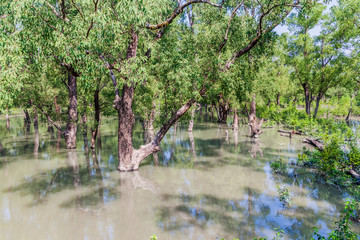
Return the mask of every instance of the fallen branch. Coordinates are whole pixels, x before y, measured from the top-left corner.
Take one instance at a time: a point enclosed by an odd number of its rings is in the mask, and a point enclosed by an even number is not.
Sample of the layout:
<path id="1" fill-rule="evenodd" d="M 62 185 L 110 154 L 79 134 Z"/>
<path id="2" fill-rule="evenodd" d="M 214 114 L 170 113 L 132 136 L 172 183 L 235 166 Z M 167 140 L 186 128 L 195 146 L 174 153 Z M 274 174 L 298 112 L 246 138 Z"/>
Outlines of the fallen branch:
<path id="1" fill-rule="evenodd" d="M 297 131 L 293 130 L 294 131 L 288 131 L 280 129 L 279 128 L 278 132 L 292 134 L 302 135 L 303 133 L 301 131 Z"/>
<path id="2" fill-rule="evenodd" d="M 360 181 L 360 174 L 355 171 L 356 170 L 351 169 L 346 172 L 349 174 L 357 180 Z"/>
<path id="3" fill-rule="evenodd" d="M 314 139 L 308 138 L 307 138 L 302 141 L 305 143 L 307 143 L 315 147 L 320 151 L 323 151 L 324 149 L 324 145 L 318 141 Z"/>

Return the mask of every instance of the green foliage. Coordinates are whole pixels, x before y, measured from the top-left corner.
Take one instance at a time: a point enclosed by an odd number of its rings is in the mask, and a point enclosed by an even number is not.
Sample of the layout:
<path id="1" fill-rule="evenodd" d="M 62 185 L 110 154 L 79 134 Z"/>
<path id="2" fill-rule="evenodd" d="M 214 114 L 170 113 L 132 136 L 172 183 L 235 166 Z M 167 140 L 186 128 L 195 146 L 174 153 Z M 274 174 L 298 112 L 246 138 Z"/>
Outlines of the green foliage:
<path id="1" fill-rule="evenodd" d="M 357 240 L 360 236 L 351 230 L 352 223 L 351 219 L 356 217 L 356 215 L 359 210 L 359 202 L 358 202 L 354 200 L 347 200 L 345 204 L 345 207 L 341 215 L 340 219 L 337 223 L 335 230 L 330 233 L 328 237 L 321 236 L 318 232 L 318 230 L 315 226 L 314 231 L 314 235 L 313 240 L 317 239 L 318 240 L 345 240 L 343 239 L 350 240 Z"/>
<path id="2" fill-rule="evenodd" d="M 157 240 L 158 239 L 154 233 L 150 238 L 150 240 Z"/>
<path id="3" fill-rule="evenodd" d="M 291 205 L 292 202 L 290 194 L 289 189 L 287 186 L 283 186 L 283 187 L 276 186 L 279 196 L 279 199 L 282 203 L 283 201 L 284 206 L 288 206 Z"/>
<path id="4" fill-rule="evenodd" d="M 286 173 L 287 167 L 287 166 L 283 159 L 281 158 L 276 159 L 278 160 L 273 161 L 270 165 L 271 168 L 273 172 L 278 174 L 282 174 Z"/>

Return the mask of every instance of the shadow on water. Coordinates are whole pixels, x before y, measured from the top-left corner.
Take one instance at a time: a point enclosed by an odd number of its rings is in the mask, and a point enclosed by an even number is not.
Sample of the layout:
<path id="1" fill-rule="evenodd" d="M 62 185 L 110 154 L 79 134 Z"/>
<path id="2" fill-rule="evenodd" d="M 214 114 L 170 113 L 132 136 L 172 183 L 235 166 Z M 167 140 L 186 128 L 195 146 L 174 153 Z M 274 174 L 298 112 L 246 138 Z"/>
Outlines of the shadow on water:
<path id="1" fill-rule="evenodd" d="M 22 194 L 27 194 L 32 196 L 33 200 L 28 206 L 32 206 L 44 203 L 53 195 L 59 194 L 68 190 L 73 191 L 75 196 L 59 205 L 62 207 L 83 207 L 96 206 L 118 198 L 119 194 L 115 187 L 104 187 L 102 171 L 106 168 L 101 169 L 99 163 L 99 159 L 94 150 L 92 152 L 91 160 L 87 161 L 86 164 L 80 165 L 78 159 L 79 153 L 73 150 L 66 151 L 66 166 L 51 169 L 32 176 L 27 178 L 24 182 L 17 185 L 8 190 L 10 192 L 19 192 Z"/>

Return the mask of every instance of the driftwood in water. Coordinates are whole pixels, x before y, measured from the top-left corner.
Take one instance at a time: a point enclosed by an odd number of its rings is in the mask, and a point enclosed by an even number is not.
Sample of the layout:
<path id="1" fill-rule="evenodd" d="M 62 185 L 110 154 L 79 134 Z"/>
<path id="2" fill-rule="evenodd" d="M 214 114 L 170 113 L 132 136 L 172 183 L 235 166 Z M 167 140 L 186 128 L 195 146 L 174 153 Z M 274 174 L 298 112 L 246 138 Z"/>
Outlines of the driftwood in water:
<path id="1" fill-rule="evenodd" d="M 301 135 L 303 133 L 299 131 L 288 131 L 279 129 L 278 132 L 282 133 L 286 133 L 290 135 L 286 135 L 280 134 L 281 136 L 293 138 L 292 137 L 293 134 Z"/>
<path id="2" fill-rule="evenodd" d="M 305 143 L 307 143 L 315 147 L 320 151 L 323 151 L 324 149 L 324 145 L 318 141 L 314 139 L 308 138 L 307 138 L 302 141 Z"/>
<path id="3" fill-rule="evenodd" d="M 253 99 L 250 105 L 250 113 L 248 113 L 249 123 L 248 123 L 250 127 L 251 133 L 252 134 L 250 134 L 252 138 L 256 138 L 264 131 L 261 131 L 261 127 L 263 123 L 264 119 L 262 119 L 259 121 L 257 121 L 256 114 L 256 96 L 254 93 L 253 98 Z"/>

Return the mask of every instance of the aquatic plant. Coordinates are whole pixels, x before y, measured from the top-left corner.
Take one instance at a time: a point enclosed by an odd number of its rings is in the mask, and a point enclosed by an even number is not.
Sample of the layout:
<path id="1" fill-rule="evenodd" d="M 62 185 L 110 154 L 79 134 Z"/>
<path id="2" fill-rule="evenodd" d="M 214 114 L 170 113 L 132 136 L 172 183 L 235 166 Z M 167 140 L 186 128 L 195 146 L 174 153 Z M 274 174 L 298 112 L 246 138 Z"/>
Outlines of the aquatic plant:
<path id="1" fill-rule="evenodd" d="M 282 203 L 283 201 L 284 206 L 288 206 L 291 205 L 292 202 L 288 186 L 284 186 L 282 187 L 276 186 L 279 196 L 279 199 Z"/>
<path id="2" fill-rule="evenodd" d="M 356 217 L 357 212 L 359 208 L 359 203 L 353 199 L 352 200 L 348 199 L 345 204 L 345 207 L 341 215 L 340 219 L 337 223 L 335 230 L 330 233 L 328 237 L 325 237 L 319 234 L 319 229 L 315 227 L 314 230 L 314 235 L 313 240 L 345 240 L 355 240 L 359 239 L 360 235 L 357 234 L 351 230 L 352 223 L 351 219 Z"/>
<path id="3" fill-rule="evenodd" d="M 286 163 L 284 162 L 282 158 L 278 158 L 278 159 L 271 163 L 270 166 L 273 172 L 278 174 L 282 174 L 286 173 L 287 167 Z"/>

